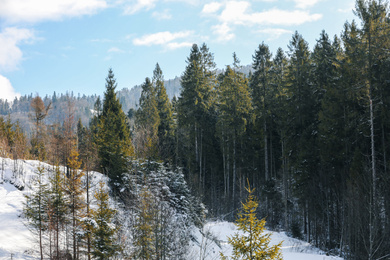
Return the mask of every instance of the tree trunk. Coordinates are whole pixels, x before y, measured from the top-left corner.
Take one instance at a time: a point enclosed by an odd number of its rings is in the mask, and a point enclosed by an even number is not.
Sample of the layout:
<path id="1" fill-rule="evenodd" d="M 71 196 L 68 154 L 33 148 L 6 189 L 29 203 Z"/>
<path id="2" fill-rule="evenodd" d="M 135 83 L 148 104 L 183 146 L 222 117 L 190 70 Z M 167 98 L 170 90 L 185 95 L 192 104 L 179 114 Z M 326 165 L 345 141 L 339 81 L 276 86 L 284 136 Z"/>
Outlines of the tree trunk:
<path id="1" fill-rule="evenodd" d="M 264 156 L 265 176 L 265 180 L 268 181 L 269 179 L 269 166 L 268 161 L 269 163 L 268 156 L 268 146 L 267 129 L 267 125 L 265 115 L 264 118 L 264 152 Z"/>

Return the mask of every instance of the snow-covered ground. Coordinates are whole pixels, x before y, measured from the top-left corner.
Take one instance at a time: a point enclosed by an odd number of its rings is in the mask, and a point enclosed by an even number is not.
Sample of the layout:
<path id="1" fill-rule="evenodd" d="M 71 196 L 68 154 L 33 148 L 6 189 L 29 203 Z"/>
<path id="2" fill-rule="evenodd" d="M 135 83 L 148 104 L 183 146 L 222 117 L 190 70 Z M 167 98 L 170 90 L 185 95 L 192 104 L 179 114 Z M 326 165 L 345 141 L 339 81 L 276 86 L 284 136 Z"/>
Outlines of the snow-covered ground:
<path id="1" fill-rule="evenodd" d="M 37 253 L 39 249 L 37 239 L 27 227 L 25 219 L 21 215 L 25 199 L 24 195 L 32 192 L 29 188 L 32 178 L 36 178 L 37 167 L 42 167 L 47 171 L 53 171 L 54 167 L 48 164 L 32 160 L 19 160 L 15 161 L 7 158 L 0 158 L 0 260 L 11 259 L 15 260 L 30 259 L 38 259 Z M 99 173 L 94 172 L 91 174 L 91 195 L 99 180 L 105 181 L 105 178 Z M 48 182 L 46 175 L 43 181 Z"/>
<path id="2" fill-rule="evenodd" d="M 230 237 L 239 231 L 233 223 L 229 222 L 209 222 L 204 227 L 202 231 L 203 234 L 209 234 L 219 241 L 219 246 L 210 239 L 207 239 L 198 232 L 195 235 L 199 243 L 197 243 L 192 248 L 192 255 L 197 255 L 201 254 L 206 258 L 200 258 L 209 260 L 220 259 L 220 252 L 227 256 L 231 256 L 232 248 L 227 242 L 227 237 Z M 275 232 L 265 231 L 271 234 L 271 241 L 270 245 L 275 245 L 282 241 L 283 241 L 282 250 L 283 259 L 288 260 L 342 260 L 342 258 L 331 256 L 326 256 L 325 253 L 306 242 L 289 237 L 283 232 Z M 200 259 L 199 257 L 195 259 Z"/>
<path id="3" fill-rule="evenodd" d="M 54 168 L 47 164 L 36 161 L 26 160 L 18 160 L 16 164 L 14 160 L 0 158 L 0 260 L 11 259 L 19 260 L 26 259 L 37 259 L 36 253 L 38 249 L 36 241 L 33 235 L 25 225 L 24 219 L 20 217 L 23 208 L 24 194 L 30 192 L 27 184 L 35 174 L 38 165 L 47 169 Z M 193 231 L 198 242 L 193 242 L 188 259 L 203 259 L 207 260 L 218 259 L 221 251 L 226 255 L 231 255 L 231 248 L 227 241 L 227 237 L 233 235 L 237 230 L 233 223 L 225 222 L 209 222 L 204 227 L 202 231 Z M 289 237 L 285 233 L 272 232 L 272 244 L 276 244 L 283 240 L 282 250 L 284 259 L 289 260 L 341 260 L 341 258 L 327 256 L 322 252 L 309 244 Z M 103 177 L 98 173 L 94 173 L 93 179 L 96 184 Z M 201 233 L 214 237 L 213 241 L 220 241 L 216 243 L 202 235 Z M 14 185 L 25 188 L 22 190 L 17 189 Z"/>

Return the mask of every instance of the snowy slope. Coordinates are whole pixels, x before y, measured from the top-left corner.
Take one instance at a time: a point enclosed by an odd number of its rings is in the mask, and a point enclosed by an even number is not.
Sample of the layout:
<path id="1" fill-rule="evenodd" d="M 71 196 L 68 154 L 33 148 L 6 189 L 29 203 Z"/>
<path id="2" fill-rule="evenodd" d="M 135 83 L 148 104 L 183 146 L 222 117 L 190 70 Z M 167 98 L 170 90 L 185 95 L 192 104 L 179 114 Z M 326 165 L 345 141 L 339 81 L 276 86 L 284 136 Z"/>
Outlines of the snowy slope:
<path id="1" fill-rule="evenodd" d="M 219 259 L 220 252 L 227 256 L 231 256 L 232 248 L 227 242 L 227 237 L 233 235 L 238 232 L 234 224 L 229 222 L 209 222 L 204 226 L 202 233 L 204 234 L 208 233 L 210 234 L 219 241 L 220 247 L 209 239 L 207 239 L 198 232 L 195 234 L 199 243 L 193 246 L 192 251 L 192 255 L 199 255 L 199 252 L 209 260 Z M 342 260 L 342 258 L 331 256 L 326 256 L 325 253 L 317 248 L 313 247 L 308 243 L 289 237 L 283 232 L 271 232 L 271 245 L 275 245 L 282 241 L 283 241 L 282 248 L 283 259 L 288 260 Z"/>
<path id="2" fill-rule="evenodd" d="M 53 166 L 36 161 L 25 160 L 12 161 L 14 160 L 0 158 L 0 260 L 11 259 L 19 260 L 24 259 L 38 259 L 37 255 L 38 247 L 35 238 L 25 225 L 23 218 L 19 217 L 22 211 L 24 198 L 24 194 L 30 192 L 27 184 L 35 175 L 36 169 L 38 166 L 53 170 Z M 233 223 L 225 222 L 210 222 L 205 225 L 202 231 L 194 230 L 194 236 L 198 241 L 193 242 L 188 259 L 205 259 L 210 260 L 215 259 L 219 259 L 219 252 L 223 252 L 226 256 L 231 254 L 231 248 L 227 241 L 227 236 L 231 236 L 237 231 Z M 341 258 L 327 256 L 319 250 L 310 246 L 310 244 L 288 237 L 284 233 L 272 232 L 272 245 L 283 241 L 283 255 L 285 260 L 341 260 Z M 95 184 L 105 178 L 99 173 L 93 173 L 93 181 Z M 217 246 L 215 242 L 202 236 L 201 232 L 204 234 L 209 233 L 218 241 L 221 247 Z M 23 191 L 14 187 L 24 187 Z"/>
<path id="3" fill-rule="evenodd" d="M 34 237 L 24 224 L 23 219 L 19 217 L 22 211 L 24 198 L 23 193 L 28 192 L 27 188 L 23 191 L 18 190 L 11 182 L 19 186 L 23 186 L 27 176 L 31 176 L 31 172 L 35 167 L 35 162 L 26 163 L 19 160 L 16 164 L 13 160 L 0 158 L 0 259 L 35 259 L 28 254 L 34 249 Z M 21 169 L 23 169 L 23 175 L 21 170 Z"/>
<path id="4" fill-rule="evenodd" d="M 42 167 L 47 171 L 53 171 L 54 167 L 48 164 L 32 160 L 19 160 L 15 161 L 10 159 L 0 157 L 0 260 L 7 259 L 38 259 L 37 253 L 39 249 L 36 237 L 31 232 L 27 227 L 24 219 L 20 217 L 25 199 L 24 195 L 31 192 L 28 184 L 31 183 L 32 178 L 36 177 L 37 168 Z M 92 179 L 91 195 L 99 180 L 106 180 L 100 173 L 92 172 Z M 47 178 L 44 182 L 48 182 Z"/>

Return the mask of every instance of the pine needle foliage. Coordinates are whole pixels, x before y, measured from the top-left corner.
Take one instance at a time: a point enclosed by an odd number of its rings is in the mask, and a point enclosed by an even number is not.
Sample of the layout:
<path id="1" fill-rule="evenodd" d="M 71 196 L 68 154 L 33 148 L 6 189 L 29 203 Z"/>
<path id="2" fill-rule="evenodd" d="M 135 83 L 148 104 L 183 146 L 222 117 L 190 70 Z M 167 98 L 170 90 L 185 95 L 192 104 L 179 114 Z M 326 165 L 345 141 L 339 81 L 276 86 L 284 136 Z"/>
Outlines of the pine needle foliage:
<path id="1" fill-rule="evenodd" d="M 266 222 L 265 219 L 257 220 L 256 213 L 259 203 L 253 193 L 255 189 L 251 189 L 248 181 L 248 187 L 246 189 L 249 194 L 246 200 L 242 205 L 242 209 L 238 215 L 235 225 L 241 233 L 237 233 L 231 237 L 228 237 L 228 243 L 232 245 L 233 249 L 233 256 L 229 259 L 237 260 L 241 259 L 246 260 L 273 260 L 282 259 L 281 250 L 282 242 L 274 246 L 270 246 L 271 234 L 264 234 L 265 226 Z M 221 252 L 221 260 L 228 260 L 229 258 L 225 256 Z"/>
<path id="2" fill-rule="evenodd" d="M 113 257 L 120 252 L 121 248 L 116 241 L 116 236 L 118 229 L 112 222 L 116 214 L 116 210 L 111 208 L 109 204 L 109 196 L 108 191 L 105 190 L 103 182 L 99 182 L 99 187 L 95 193 L 94 196 L 97 202 L 97 208 L 93 210 L 91 214 L 95 224 L 92 231 L 92 256 L 96 259 L 109 259 Z"/>

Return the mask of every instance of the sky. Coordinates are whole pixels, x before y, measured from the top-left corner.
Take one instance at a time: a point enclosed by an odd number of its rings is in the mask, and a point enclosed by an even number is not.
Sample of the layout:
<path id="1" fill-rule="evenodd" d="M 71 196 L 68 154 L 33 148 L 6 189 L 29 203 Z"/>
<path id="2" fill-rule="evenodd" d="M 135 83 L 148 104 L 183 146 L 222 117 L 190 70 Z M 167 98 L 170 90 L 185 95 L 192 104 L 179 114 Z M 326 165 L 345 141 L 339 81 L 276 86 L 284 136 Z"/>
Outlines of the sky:
<path id="1" fill-rule="evenodd" d="M 181 76 L 185 69 L 192 44 L 207 44 L 219 69 L 233 63 L 232 55 L 234 51 L 244 66 L 252 63 L 252 56 L 263 41 L 274 54 L 280 46 L 287 53 L 289 42 L 296 30 L 302 35 L 312 50 L 323 29 L 332 38 L 342 32 L 344 23 L 357 18 L 353 14 L 355 0 L 219 0 L 215 1 L 195 0 L 0 0 L 0 98 L 12 100 L 17 96 L 30 94 L 42 96 L 63 93 L 72 93 L 76 96 L 81 95 L 102 95 L 105 90 L 105 81 L 109 68 L 113 69 L 118 85 L 117 90 L 142 84 L 146 77 L 151 77 L 158 62 L 166 80 Z"/>

